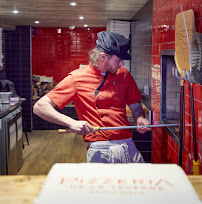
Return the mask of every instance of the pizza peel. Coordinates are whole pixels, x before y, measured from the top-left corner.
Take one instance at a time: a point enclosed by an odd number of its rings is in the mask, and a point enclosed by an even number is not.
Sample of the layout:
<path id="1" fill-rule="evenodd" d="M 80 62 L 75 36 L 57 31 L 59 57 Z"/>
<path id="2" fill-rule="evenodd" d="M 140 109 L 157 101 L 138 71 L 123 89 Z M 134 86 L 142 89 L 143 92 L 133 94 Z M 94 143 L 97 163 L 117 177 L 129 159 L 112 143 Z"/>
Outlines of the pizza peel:
<path id="1" fill-rule="evenodd" d="M 179 127 L 179 142 L 178 159 L 178 163 L 181 167 L 182 165 L 182 158 L 184 139 L 184 133 L 185 103 L 185 89 L 184 85 L 186 76 L 183 74 L 190 70 L 189 61 L 189 42 L 195 29 L 194 18 L 193 10 L 188 10 L 184 12 L 183 11 L 181 6 L 181 8 L 182 12 L 181 12 L 176 15 L 175 24 L 175 61 L 177 69 L 180 75 L 181 80 L 180 81 L 180 105 L 179 122 L 180 126 Z M 185 72 L 183 71 L 186 70 Z"/>
<path id="2" fill-rule="evenodd" d="M 181 77 L 181 78 L 185 78 L 187 76 L 184 76 L 184 69 L 187 71 L 192 71 L 190 70 L 189 55 L 189 43 L 191 40 L 192 36 L 195 31 L 195 24 L 194 13 L 192 9 L 186 11 L 178 13 L 176 16 L 175 25 L 175 61 L 177 69 Z M 182 85 L 182 81 L 181 79 L 181 83 Z"/>
<path id="3" fill-rule="evenodd" d="M 182 148 L 184 137 L 184 122 L 185 102 L 184 85 L 185 81 L 183 80 L 182 79 L 187 79 L 187 77 L 183 75 L 188 71 L 190 72 L 193 79 L 194 75 L 194 71 L 193 73 L 192 70 L 191 64 L 195 63 L 194 59 L 198 58 L 198 55 L 192 55 L 190 54 L 195 53 L 195 50 L 193 50 L 193 46 L 190 46 L 190 42 L 193 42 L 193 38 L 196 34 L 195 23 L 194 13 L 192 9 L 185 11 L 184 12 L 181 5 L 181 13 L 178 13 L 176 17 L 175 26 L 175 61 L 177 69 L 180 74 L 181 78 L 180 85 L 180 126 L 179 133 L 180 139 L 179 137 L 180 142 L 179 155 L 179 164 L 182 165 Z M 192 117 L 193 142 L 194 146 L 194 150 L 193 171 L 194 175 L 199 175 L 199 161 L 197 158 L 196 134 L 195 125 L 194 100 L 192 82 L 188 81 L 190 82 L 190 98 Z M 183 71 L 186 70 L 186 72 Z"/>

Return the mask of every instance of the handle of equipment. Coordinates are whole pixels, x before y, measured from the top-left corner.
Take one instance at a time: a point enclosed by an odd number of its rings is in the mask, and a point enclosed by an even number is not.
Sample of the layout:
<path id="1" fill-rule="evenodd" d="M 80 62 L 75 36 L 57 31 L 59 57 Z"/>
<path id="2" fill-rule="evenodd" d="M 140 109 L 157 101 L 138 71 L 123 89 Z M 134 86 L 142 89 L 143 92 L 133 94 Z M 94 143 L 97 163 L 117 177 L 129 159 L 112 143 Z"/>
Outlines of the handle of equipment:
<path id="1" fill-rule="evenodd" d="M 161 124 L 159 125 L 148 125 L 132 126 L 127 126 L 111 127 L 94 127 L 94 129 L 95 131 L 108 130 L 126 129 L 130 129 L 143 128 L 148 127 L 146 128 L 160 127 L 179 126 L 179 124 Z M 58 129 L 58 132 L 61 133 L 69 133 L 74 132 L 70 129 Z"/>
<path id="2" fill-rule="evenodd" d="M 65 133 L 72 133 L 74 132 L 70 129 L 58 129 L 58 133 L 62 133 L 60 134 Z M 95 132 L 96 131 L 100 131 L 100 127 L 94 127 Z"/>
<path id="3" fill-rule="evenodd" d="M 58 129 L 58 132 L 61 133 L 71 133 L 74 132 L 70 129 Z"/>

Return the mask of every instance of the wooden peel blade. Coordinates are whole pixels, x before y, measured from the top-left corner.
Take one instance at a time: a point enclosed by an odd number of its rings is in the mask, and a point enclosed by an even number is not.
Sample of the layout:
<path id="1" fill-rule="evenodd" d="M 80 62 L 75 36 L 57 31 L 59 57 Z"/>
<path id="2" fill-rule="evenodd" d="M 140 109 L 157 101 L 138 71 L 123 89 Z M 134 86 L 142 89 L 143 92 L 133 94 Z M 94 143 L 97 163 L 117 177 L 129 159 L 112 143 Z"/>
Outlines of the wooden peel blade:
<path id="1" fill-rule="evenodd" d="M 176 66 L 180 75 L 183 79 L 184 75 L 184 70 L 185 68 L 187 72 L 188 71 L 190 70 L 189 61 L 189 43 L 192 37 L 192 36 L 196 29 L 195 28 L 195 22 L 194 13 L 192 9 L 181 12 L 176 15 L 175 24 L 175 60 Z M 185 28 L 185 24 L 186 22 L 186 26 Z"/>
<path id="2" fill-rule="evenodd" d="M 146 128 L 162 127 L 172 127 L 179 126 L 179 124 L 161 124 L 157 125 L 148 125 L 132 126 L 127 126 L 111 127 L 94 127 L 95 132 L 96 131 L 109 130 L 113 130 L 128 129 Z M 58 129 L 58 132 L 61 133 L 69 133 L 74 132 L 70 129 Z"/>

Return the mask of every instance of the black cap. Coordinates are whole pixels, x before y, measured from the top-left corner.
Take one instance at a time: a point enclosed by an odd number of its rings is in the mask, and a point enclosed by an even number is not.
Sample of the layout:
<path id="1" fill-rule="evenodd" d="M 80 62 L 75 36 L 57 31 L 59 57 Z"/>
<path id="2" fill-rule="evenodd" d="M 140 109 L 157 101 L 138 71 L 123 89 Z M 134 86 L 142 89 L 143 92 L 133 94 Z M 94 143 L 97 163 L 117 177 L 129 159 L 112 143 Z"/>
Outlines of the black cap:
<path id="1" fill-rule="evenodd" d="M 131 55 L 127 52 L 129 50 L 130 46 L 130 40 L 126 38 L 122 35 L 112 32 L 102 31 L 97 34 L 96 46 L 98 50 L 107 54 L 111 55 L 115 55 L 120 58 L 125 60 L 129 60 L 131 59 Z"/>

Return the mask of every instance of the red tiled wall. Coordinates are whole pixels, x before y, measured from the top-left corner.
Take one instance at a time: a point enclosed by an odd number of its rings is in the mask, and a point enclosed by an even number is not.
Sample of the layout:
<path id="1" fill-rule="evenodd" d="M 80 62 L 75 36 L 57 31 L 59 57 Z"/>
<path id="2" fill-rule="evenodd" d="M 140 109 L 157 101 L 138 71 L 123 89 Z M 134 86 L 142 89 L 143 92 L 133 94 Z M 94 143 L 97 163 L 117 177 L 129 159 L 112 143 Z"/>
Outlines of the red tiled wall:
<path id="1" fill-rule="evenodd" d="M 160 74 L 161 66 L 161 62 L 160 53 L 162 49 L 175 49 L 175 20 L 176 14 L 180 12 L 180 5 L 182 5 L 184 11 L 186 10 L 193 9 L 195 17 L 196 31 L 202 33 L 202 7 L 201 0 L 153 0 L 153 19 L 152 42 L 152 76 L 151 80 L 152 86 L 151 85 L 152 90 L 151 103 L 153 114 L 153 123 L 157 123 L 160 119 L 160 101 L 161 79 L 161 72 Z M 169 135 L 162 129 L 155 129 L 152 136 L 153 140 L 152 153 L 152 163 L 178 163 L 178 147 Z M 196 129 L 197 139 L 198 155 L 200 160 L 200 174 L 202 174 L 202 87 L 198 84 L 193 84 L 194 92 L 195 114 Z M 183 155 L 183 168 L 187 174 L 193 174 L 193 144 L 192 127 L 185 127 L 185 134 L 184 143 L 185 145 Z M 190 97 L 189 85 L 186 81 L 185 88 L 185 124 L 191 124 Z"/>
<path id="2" fill-rule="evenodd" d="M 96 37 L 97 39 L 97 33 L 101 31 L 106 30 L 106 28 L 75 28 L 73 31 L 68 28 L 62 28 L 59 34 L 57 28 L 37 28 L 33 31 L 32 44 L 32 73 L 38 75 L 53 76 L 53 79 L 57 82 L 61 81 L 65 77 L 66 77 L 68 73 L 75 69 L 79 68 L 79 64 L 88 64 L 88 52 L 95 47 Z"/>

